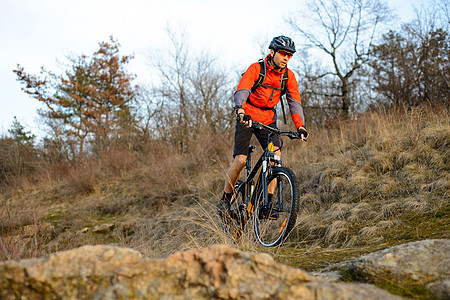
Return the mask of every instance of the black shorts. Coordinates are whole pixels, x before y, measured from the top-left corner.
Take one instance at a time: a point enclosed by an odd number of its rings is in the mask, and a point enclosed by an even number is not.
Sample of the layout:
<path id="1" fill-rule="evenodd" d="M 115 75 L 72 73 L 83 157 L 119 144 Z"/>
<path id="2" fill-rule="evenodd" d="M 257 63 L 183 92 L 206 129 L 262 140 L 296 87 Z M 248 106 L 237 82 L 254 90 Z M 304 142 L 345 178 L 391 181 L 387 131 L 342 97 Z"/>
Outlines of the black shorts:
<path id="1" fill-rule="evenodd" d="M 235 140 L 233 157 L 241 154 L 247 156 L 251 138 L 253 133 L 264 150 L 267 146 L 268 142 L 268 137 L 269 133 L 267 130 L 259 129 L 249 128 L 237 121 L 235 132 Z M 280 147 L 280 141 L 278 136 L 272 135 L 272 140 L 275 146 Z M 275 123 L 268 125 L 275 128 L 276 128 Z"/>

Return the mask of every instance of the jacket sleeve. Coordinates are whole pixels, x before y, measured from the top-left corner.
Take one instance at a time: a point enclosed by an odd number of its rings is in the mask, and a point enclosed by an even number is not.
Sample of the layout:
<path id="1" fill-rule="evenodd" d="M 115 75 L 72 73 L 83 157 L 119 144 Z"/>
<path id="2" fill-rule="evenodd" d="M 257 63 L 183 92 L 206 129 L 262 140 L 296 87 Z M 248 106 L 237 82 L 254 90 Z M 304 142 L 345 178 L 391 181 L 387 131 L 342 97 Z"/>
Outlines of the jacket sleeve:
<path id="1" fill-rule="evenodd" d="M 246 71 L 242 76 L 238 86 L 234 94 L 235 109 L 241 108 L 243 104 L 251 93 L 251 89 L 253 85 L 259 78 L 260 67 L 259 63 L 252 63 Z"/>
<path id="2" fill-rule="evenodd" d="M 301 99 L 300 94 L 298 90 L 298 85 L 297 81 L 293 72 L 289 70 L 287 86 L 286 97 L 291 115 L 293 121 L 297 129 L 302 126 L 305 126 L 304 119 L 303 109 L 301 103 Z"/>

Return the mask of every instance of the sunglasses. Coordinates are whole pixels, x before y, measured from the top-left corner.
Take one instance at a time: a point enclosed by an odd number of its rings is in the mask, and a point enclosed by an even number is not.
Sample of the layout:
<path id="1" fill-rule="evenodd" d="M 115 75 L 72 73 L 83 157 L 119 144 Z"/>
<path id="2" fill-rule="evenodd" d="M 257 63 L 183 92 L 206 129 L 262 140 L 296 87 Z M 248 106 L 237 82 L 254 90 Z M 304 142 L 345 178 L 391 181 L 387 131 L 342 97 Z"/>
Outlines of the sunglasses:
<path id="1" fill-rule="evenodd" d="M 291 58 L 293 55 L 292 53 L 283 51 L 278 51 L 279 54 L 285 57 Z"/>

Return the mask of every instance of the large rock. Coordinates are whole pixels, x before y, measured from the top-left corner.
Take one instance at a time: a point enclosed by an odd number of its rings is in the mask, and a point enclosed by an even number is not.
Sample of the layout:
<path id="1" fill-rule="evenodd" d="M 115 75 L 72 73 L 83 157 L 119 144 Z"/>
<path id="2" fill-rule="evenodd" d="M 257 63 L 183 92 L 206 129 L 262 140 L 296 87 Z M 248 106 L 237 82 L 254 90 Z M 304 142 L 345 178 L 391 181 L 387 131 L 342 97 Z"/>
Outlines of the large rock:
<path id="1" fill-rule="evenodd" d="M 140 253 L 130 249 L 100 245 L 98 246 L 86 246 L 76 249 L 51 255 L 45 258 L 16 262 L 12 261 L 0 263 L 0 299 L 7 299 L 385 299 L 400 299 L 385 291 L 367 284 L 329 283 L 313 277 L 300 270 L 277 263 L 268 255 L 262 254 L 241 252 L 224 245 L 179 253 L 162 260 L 143 258 Z"/>
<path id="2" fill-rule="evenodd" d="M 421 287 L 429 289 L 436 297 L 443 299 L 450 299 L 450 240 L 423 240 L 425 241 L 414 242 L 378 251 L 362 257 L 350 265 L 350 270 L 354 277 L 363 281 L 373 283 L 393 283 L 399 286 L 406 287 Z"/>

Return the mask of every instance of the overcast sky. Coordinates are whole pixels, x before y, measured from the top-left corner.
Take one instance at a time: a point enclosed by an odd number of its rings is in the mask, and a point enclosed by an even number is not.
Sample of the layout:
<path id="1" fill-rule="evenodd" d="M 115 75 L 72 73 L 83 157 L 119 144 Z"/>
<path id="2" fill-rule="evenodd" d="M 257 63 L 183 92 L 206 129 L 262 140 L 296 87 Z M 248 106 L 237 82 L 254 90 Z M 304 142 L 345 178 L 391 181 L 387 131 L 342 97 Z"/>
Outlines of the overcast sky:
<path id="1" fill-rule="evenodd" d="M 90 55 L 98 49 L 98 42 L 107 41 L 111 34 L 120 42 L 122 55 L 134 54 L 135 58 L 128 69 L 143 81 L 150 70 L 146 63 L 146 56 L 152 48 L 159 47 L 162 41 L 167 40 L 165 28 L 167 24 L 175 28 L 184 27 L 189 34 L 191 43 L 199 45 L 214 56 L 220 57 L 221 61 L 232 67 L 244 69 L 261 56 L 258 41 L 269 40 L 274 36 L 286 34 L 287 28 L 284 19 L 304 1 L 298 0 L 271 1 L 266 0 L 85 0 L 0 0 L 0 134 L 7 134 L 15 115 L 27 129 L 38 135 L 42 135 L 37 121 L 38 117 L 36 110 L 40 105 L 37 100 L 31 98 L 24 93 L 13 71 L 19 63 L 27 73 L 38 74 L 41 66 L 61 74 L 61 70 L 57 65 L 56 60 L 64 62 L 68 55 Z M 388 0 L 389 5 L 401 18 L 401 22 L 410 21 L 414 16 L 414 7 L 418 7 L 423 0 Z"/>

